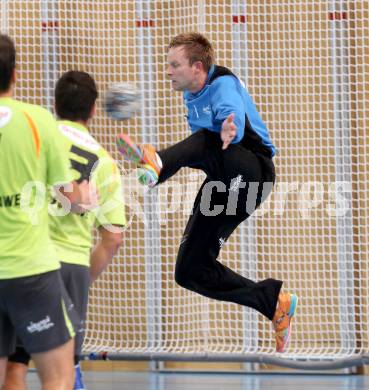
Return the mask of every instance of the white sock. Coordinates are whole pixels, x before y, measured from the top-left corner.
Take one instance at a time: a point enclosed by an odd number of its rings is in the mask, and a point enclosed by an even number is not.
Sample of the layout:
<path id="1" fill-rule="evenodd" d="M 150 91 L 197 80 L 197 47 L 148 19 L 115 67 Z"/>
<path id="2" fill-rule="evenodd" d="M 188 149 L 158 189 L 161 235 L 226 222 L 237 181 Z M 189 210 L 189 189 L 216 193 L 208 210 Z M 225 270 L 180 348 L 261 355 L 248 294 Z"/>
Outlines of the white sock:
<path id="1" fill-rule="evenodd" d="M 159 153 L 155 153 L 156 155 L 157 162 L 160 168 L 160 170 L 163 166 L 162 161 L 159 155 L 157 154 Z"/>

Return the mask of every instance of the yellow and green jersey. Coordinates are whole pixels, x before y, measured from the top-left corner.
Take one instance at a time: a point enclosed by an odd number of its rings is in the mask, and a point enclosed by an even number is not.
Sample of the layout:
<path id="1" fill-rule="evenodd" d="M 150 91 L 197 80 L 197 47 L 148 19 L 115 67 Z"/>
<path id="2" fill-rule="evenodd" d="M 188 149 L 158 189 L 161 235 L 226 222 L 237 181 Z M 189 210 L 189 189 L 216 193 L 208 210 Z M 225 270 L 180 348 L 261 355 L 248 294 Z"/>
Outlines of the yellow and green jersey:
<path id="1" fill-rule="evenodd" d="M 54 270 L 59 268 L 59 262 L 49 236 L 47 187 L 59 183 L 69 183 L 72 179 L 69 169 L 69 164 L 62 148 L 62 138 L 57 128 L 56 122 L 51 113 L 39 106 L 28 104 L 9 98 L 0 98 L 0 279 L 9 279 L 34 275 Z"/>
<path id="2" fill-rule="evenodd" d="M 93 227 L 105 226 L 108 230 L 110 226 L 115 225 L 124 226 L 126 223 L 120 176 L 118 168 L 115 162 L 105 149 L 90 135 L 86 127 L 79 123 L 68 121 L 58 121 L 58 128 L 63 137 L 64 154 L 70 161 L 71 170 L 74 180 L 79 181 L 86 179 L 94 183 L 98 191 L 100 207 L 82 215 L 72 214 L 72 213 L 62 216 L 50 216 L 50 233 L 60 261 L 73 264 L 89 266 L 90 262 L 90 253 L 93 242 Z M 55 210 L 57 211 L 58 204 L 54 204 Z"/>

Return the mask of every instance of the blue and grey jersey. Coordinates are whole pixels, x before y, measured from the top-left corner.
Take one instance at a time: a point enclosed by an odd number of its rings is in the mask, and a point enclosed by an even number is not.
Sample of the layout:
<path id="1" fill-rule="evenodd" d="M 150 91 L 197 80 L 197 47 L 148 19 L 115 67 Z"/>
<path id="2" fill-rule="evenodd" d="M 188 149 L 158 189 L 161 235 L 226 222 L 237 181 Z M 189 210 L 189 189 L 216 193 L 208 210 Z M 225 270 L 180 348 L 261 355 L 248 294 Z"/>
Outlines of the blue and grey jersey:
<path id="1" fill-rule="evenodd" d="M 251 97 L 242 83 L 231 71 L 224 67 L 213 65 L 209 71 L 207 80 L 205 85 L 198 93 L 192 93 L 188 91 L 184 91 L 184 101 L 188 111 L 187 118 L 191 131 L 195 132 L 203 128 L 220 133 L 223 121 L 233 112 L 235 115 L 234 122 L 237 128 L 237 133 L 232 143 L 241 143 L 248 146 L 252 150 L 260 146 L 269 151 L 271 156 L 275 155 L 276 149 L 271 140 L 266 126 L 260 116 Z"/>

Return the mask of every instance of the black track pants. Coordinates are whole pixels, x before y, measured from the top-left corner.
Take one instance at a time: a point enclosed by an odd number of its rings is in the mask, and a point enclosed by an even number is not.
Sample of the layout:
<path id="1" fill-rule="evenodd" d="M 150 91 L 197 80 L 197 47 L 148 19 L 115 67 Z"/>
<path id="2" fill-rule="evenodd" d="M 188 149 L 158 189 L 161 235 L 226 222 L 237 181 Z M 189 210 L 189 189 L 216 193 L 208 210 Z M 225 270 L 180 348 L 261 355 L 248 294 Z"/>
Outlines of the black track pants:
<path id="1" fill-rule="evenodd" d="M 203 170 L 207 176 L 195 199 L 193 211 L 186 226 L 179 250 L 176 264 L 175 275 L 176 282 L 183 287 L 214 299 L 232 302 L 253 308 L 270 319 L 273 318 L 282 281 L 271 279 L 255 282 L 243 277 L 217 261 L 221 247 L 238 225 L 249 217 L 252 213 L 270 193 L 275 179 L 274 163 L 267 157 L 250 151 L 240 144 L 231 144 L 226 150 L 222 150 L 222 144 L 219 134 L 206 130 L 200 130 L 184 140 L 158 153 L 164 165 L 159 178 L 159 183 L 164 182 L 184 166 Z"/>

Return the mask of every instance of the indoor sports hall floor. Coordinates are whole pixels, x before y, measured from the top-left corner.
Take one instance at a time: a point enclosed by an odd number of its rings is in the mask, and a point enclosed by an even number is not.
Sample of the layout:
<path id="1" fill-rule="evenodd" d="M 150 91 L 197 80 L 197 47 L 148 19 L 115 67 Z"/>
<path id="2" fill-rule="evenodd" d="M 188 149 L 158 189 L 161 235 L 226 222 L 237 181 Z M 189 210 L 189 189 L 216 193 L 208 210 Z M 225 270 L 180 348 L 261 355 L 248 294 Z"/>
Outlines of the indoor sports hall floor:
<path id="1" fill-rule="evenodd" d="M 90 371 L 85 373 L 85 384 L 88 390 L 311 390 L 358 390 L 369 389 L 369 377 L 360 375 L 338 375 L 290 374 L 233 374 L 213 373 L 209 374 L 197 373 L 172 373 L 112 372 L 94 372 Z M 40 388 L 36 373 L 33 372 L 28 375 L 29 390 L 39 390 Z"/>

